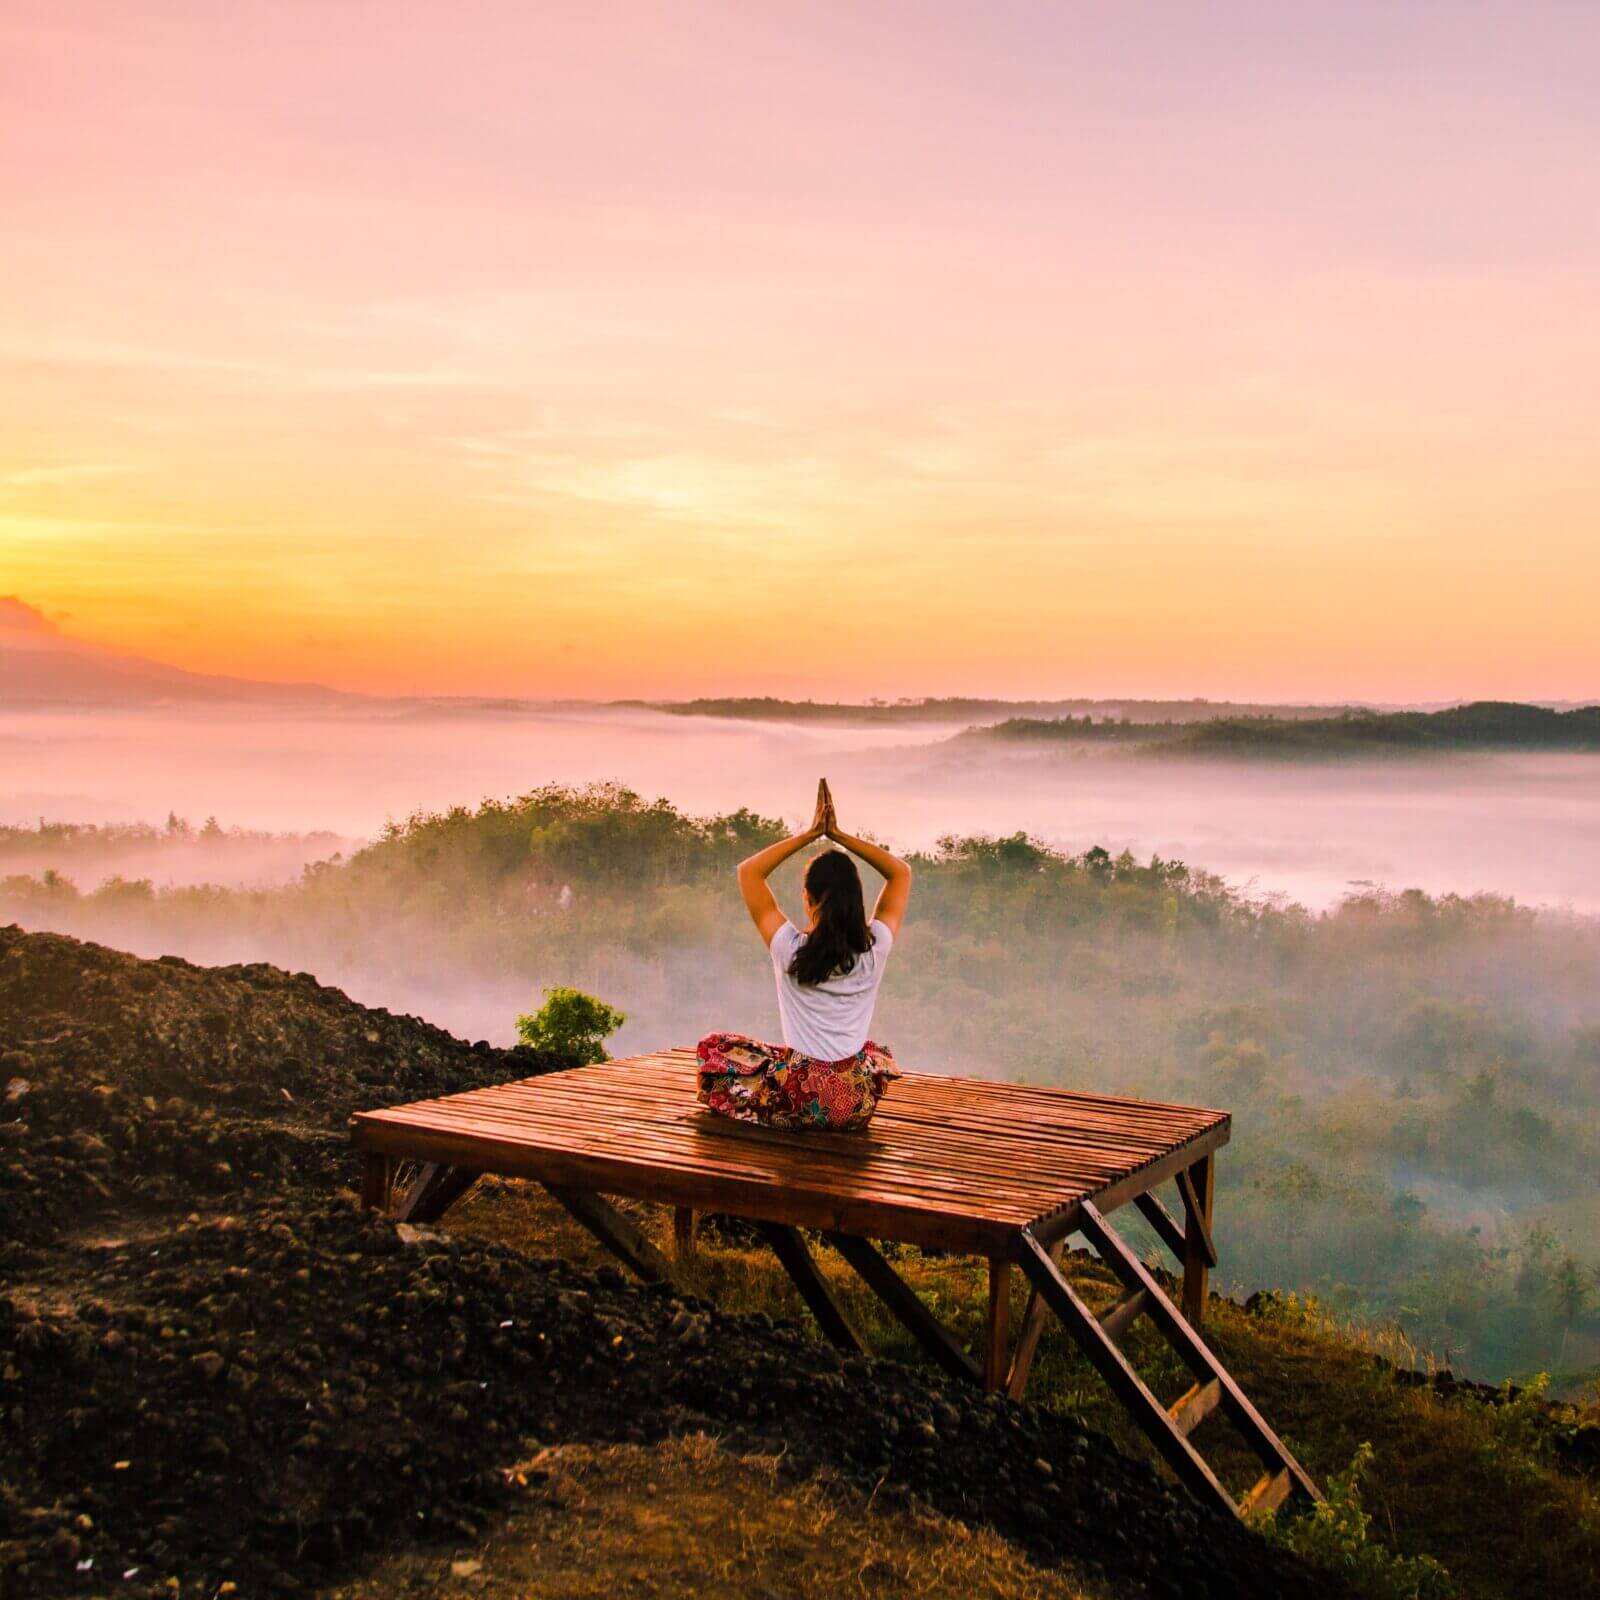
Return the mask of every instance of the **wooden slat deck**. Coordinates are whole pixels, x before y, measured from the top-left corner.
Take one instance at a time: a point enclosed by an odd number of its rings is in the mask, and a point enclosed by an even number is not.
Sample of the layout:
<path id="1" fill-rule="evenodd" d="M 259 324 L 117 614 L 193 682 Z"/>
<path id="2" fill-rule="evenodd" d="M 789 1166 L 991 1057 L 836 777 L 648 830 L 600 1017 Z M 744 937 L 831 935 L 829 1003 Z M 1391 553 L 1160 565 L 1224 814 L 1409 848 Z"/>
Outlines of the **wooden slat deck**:
<path id="1" fill-rule="evenodd" d="M 1082 1201 L 1095 1200 L 1103 1212 L 1177 1174 L 1230 1137 L 1226 1112 L 1031 1086 L 909 1072 L 892 1086 L 863 1134 L 787 1133 L 730 1122 L 698 1106 L 693 1051 L 671 1050 L 358 1115 L 353 1121 L 355 1143 L 365 1151 L 742 1215 L 773 1222 L 1004 1257 L 1014 1256 L 1018 1230 L 1026 1225 L 1046 1244 L 1074 1230 Z"/>

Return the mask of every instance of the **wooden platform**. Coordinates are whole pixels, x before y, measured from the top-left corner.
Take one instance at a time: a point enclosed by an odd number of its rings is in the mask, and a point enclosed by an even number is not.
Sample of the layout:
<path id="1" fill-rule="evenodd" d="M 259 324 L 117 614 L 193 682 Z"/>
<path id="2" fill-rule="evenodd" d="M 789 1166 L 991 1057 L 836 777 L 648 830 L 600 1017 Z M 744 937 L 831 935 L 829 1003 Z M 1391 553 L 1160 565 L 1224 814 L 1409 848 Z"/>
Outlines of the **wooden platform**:
<path id="1" fill-rule="evenodd" d="M 1211 1232 L 1214 1152 L 1229 1139 L 1230 1117 L 1223 1111 L 913 1072 L 894 1082 L 865 1133 L 785 1133 L 714 1118 L 697 1103 L 694 1052 L 672 1050 L 356 1115 L 352 1138 L 366 1157 L 365 1199 L 387 1207 L 398 1160 L 419 1164 L 394 1215 L 414 1221 L 435 1220 L 485 1172 L 539 1181 L 595 1235 L 646 1278 L 671 1277 L 674 1264 L 602 1194 L 666 1203 L 678 1208 L 679 1252 L 693 1250 L 695 1212 L 727 1212 L 757 1221 L 829 1339 L 851 1350 L 866 1348 L 798 1230 L 823 1233 L 946 1372 L 1021 1397 L 1047 1312 L 1056 1312 L 1183 1481 L 1201 1496 L 1240 1510 L 1276 1504 L 1294 1490 L 1315 1495 L 1315 1487 L 1243 1397 L 1195 1332 L 1204 1312 L 1207 1271 L 1217 1263 Z M 982 1255 L 991 1262 L 987 1345 L 977 1359 L 942 1327 L 870 1242 L 874 1238 Z M 1187 1437 L 1219 1405 L 1258 1449 L 1268 1473 L 1240 1503 L 1222 1488 Z M 1151 1317 L 1196 1376 L 1195 1387 L 1169 1407 L 1154 1399 L 1116 1343 L 1139 1316 Z M 1101 1320 L 1090 1314 L 1058 1268 L 1065 1241 L 1082 1232 L 1129 1289 L 1126 1298 Z M 1183 1273 L 1183 1313 L 1103 1219 L 1107 1211 L 1133 1202 L 1176 1257 Z M 1013 1349 L 1008 1325 L 1009 1273 L 1019 1265 L 1034 1288 Z M 1154 1192 L 1169 1180 L 1177 1185 L 1183 1225 Z"/>
<path id="2" fill-rule="evenodd" d="M 1046 1244 L 1074 1229 L 1080 1201 L 1095 1199 L 1104 1211 L 1161 1182 L 1228 1140 L 1230 1118 L 1223 1112 L 910 1072 L 893 1084 L 864 1134 L 782 1133 L 713 1117 L 697 1103 L 694 1052 L 680 1049 L 359 1115 L 353 1120 L 360 1148 L 785 1223 L 981 1254 L 1008 1253 L 1018 1229 L 1027 1225 Z"/>

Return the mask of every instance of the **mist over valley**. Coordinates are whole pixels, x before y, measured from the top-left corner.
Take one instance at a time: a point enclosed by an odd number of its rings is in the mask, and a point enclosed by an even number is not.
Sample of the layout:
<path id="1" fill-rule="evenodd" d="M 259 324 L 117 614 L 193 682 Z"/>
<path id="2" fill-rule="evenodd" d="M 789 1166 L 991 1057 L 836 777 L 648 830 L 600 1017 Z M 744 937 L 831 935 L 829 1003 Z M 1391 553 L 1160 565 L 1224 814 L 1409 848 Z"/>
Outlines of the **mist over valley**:
<path id="1" fill-rule="evenodd" d="M 1592 1310 L 1559 1286 L 1594 1267 L 1600 1183 L 1600 757 L 1572 751 L 1474 751 L 1376 759 L 1186 759 L 1079 735 L 1016 739 L 960 721 L 686 713 L 649 707 L 515 704 L 300 708 L 12 708 L 0 720 L 18 792 L 0 806 L 0 917 L 152 955 L 307 970 L 364 1001 L 503 1045 L 544 986 L 572 983 L 625 1011 L 615 1054 L 689 1042 L 714 1028 L 773 1033 L 772 979 L 732 883 L 735 861 L 797 822 L 818 775 L 826 773 L 849 823 L 914 854 L 919 888 L 881 1002 L 882 1029 L 906 1063 L 928 1070 L 1053 1083 L 1229 1107 L 1236 1120 L 1218 1191 L 1231 1242 L 1222 1282 L 1306 1292 L 1490 1380 L 1543 1368 L 1570 1386 L 1600 1355 Z M 779 895 L 794 910 L 799 895 L 787 868 Z"/>
<path id="2" fill-rule="evenodd" d="M 1282 895 L 1320 909 L 1362 883 L 1440 893 L 1501 892 L 1529 904 L 1600 912 L 1600 756 L 1556 750 L 1453 751 L 1415 759 L 1350 755 L 1328 760 L 1179 759 L 1109 740 L 1012 739 L 968 721 L 757 719 L 629 707 L 407 703 L 335 712 L 249 708 L 108 710 L 97 706 L 0 707 L 0 823 L 164 821 L 169 813 L 255 831 L 368 839 L 411 814 L 518 794 L 543 784 L 614 780 L 697 813 L 742 806 L 792 820 L 819 773 L 835 779 L 861 826 L 896 846 L 927 849 L 945 834 L 1022 832 L 1069 852 L 1096 846 L 1192 862 L 1257 895 Z M 295 877 L 301 865 L 341 847 L 324 839 L 248 857 L 215 852 L 201 866 L 227 884 Z M 136 855 L 105 870 L 172 882 L 190 866 Z"/>

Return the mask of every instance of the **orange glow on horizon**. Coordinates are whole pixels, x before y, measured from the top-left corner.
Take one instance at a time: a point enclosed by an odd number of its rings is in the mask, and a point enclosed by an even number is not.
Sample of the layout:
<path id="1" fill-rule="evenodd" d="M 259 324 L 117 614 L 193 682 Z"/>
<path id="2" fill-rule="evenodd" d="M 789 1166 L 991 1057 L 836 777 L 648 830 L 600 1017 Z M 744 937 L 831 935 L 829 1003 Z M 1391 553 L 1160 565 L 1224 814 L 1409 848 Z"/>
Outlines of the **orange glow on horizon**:
<path id="1" fill-rule="evenodd" d="M 9 249 L 0 256 L 0 581 L 84 639 L 195 669 L 379 691 L 584 695 L 1138 694 L 1405 700 L 1600 696 L 1600 449 L 1600 114 L 1589 91 L 1600 20 L 1568 8 L 1489 7 L 1473 30 L 1375 5 L 1328 7 L 1322 29 L 1247 4 L 1014 17 L 967 7 L 824 7 L 803 31 L 774 8 L 605 7 L 603 15 L 489 4 L 460 27 L 451 12 L 247 3 L 223 13 L 173 0 L 127 11 L 82 0 L 25 0 L 0 20 L 0 87 L 15 136 L 0 159 Z"/>

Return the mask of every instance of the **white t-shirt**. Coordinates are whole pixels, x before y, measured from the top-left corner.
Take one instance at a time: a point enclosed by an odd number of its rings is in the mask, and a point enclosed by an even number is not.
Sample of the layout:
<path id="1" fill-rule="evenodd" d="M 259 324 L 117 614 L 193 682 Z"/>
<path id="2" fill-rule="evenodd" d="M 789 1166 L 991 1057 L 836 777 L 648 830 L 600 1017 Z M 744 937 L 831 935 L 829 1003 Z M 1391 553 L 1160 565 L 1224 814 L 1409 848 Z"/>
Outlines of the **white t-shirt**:
<path id="1" fill-rule="evenodd" d="M 806 942 L 806 935 L 787 919 L 774 934 L 769 947 L 774 967 L 784 1043 L 806 1055 L 822 1061 L 838 1061 L 856 1055 L 868 1039 L 876 998 L 893 940 L 891 930 L 876 918 L 868 925 L 873 947 L 857 956 L 852 970 L 815 985 L 800 984 L 788 970 L 796 950 Z"/>

